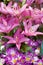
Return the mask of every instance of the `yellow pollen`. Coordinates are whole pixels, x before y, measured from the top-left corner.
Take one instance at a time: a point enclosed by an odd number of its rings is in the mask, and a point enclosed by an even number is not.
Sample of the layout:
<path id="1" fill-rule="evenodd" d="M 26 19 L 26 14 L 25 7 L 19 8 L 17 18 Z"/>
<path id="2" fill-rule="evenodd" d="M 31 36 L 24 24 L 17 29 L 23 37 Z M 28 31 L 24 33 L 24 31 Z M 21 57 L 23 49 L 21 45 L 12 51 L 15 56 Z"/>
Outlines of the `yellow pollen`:
<path id="1" fill-rule="evenodd" d="M 14 58 L 13 63 L 16 63 L 17 60 L 15 59 Z"/>
<path id="2" fill-rule="evenodd" d="M 40 65 L 42 65 L 42 63 L 37 64 Z"/>
<path id="3" fill-rule="evenodd" d="M 26 58 L 26 61 L 30 61 L 30 58 Z"/>

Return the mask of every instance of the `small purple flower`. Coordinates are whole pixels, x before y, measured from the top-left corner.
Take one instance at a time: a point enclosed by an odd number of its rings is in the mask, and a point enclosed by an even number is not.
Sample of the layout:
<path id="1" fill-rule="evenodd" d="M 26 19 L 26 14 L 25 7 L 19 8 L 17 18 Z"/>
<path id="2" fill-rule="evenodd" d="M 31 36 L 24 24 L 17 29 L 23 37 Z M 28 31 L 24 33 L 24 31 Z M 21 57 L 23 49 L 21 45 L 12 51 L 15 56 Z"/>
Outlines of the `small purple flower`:
<path id="1" fill-rule="evenodd" d="M 23 64 L 25 60 L 25 56 L 21 53 L 18 52 L 16 48 L 10 48 L 6 50 L 6 58 L 5 58 L 7 62 L 6 63 L 10 64 L 11 63 L 13 65 L 17 64 L 21 64 L 22 65 Z"/>
<path id="2" fill-rule="evenodd" d="M 43 63 L 43 58 L 41 59 L 37 58 L 39 57 L 33 53 L 29 52 L 26 52 L 24 55 L 22 52 L 18 52 L 17 48 L 10 48 L 6 50 L 6 55 L 5 59 L 3 55 L 3 57 L 5 60 L 5 62 L 11 65 L 22 65 L 31 64 L 29 65 L 34 64 L 34 65 L 41 64 L 42 65 Z"/>
<path id="3" fill-rule="evenodd" d="M 32 46 L 33 48 L 33 46 L 36 47 L 37 47 L 41 44 L 42 40 L 35 40 L 37 41 L 33 40 L 30 40 L 28 43 L 28 45 Z"/>

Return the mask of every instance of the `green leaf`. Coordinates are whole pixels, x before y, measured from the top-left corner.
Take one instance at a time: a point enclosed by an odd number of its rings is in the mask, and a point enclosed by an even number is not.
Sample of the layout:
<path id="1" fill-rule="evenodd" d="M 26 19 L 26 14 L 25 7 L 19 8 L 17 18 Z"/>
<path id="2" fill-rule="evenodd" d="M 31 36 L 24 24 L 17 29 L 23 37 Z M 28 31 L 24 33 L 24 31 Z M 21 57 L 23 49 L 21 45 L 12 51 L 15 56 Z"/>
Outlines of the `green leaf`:
<path id="1" fill-rule="evenodd" d="M 0 35 L 0 39 L 2 39 L 3 34 L 1 32 Z"/>
<path id="2" fill-rule="evenodd" d="M 38 31 L 43 32 L 43 24 L 41 24 L 38 29 Z"/>
<path id="3" fill-rule="evenodd" d="M 16 31 L 18 28 L 18 26 L 16 27 L 11 31 L 9 31 L 11 32 L 6 35 L 10 36 L 14 36 L 13 35 Z"/>
<path id="4" fill-rule="evenodd" d="M 43 57 L 43 40 L 41 46 L 40 51 L 40 53 Z"/>
<path id="5" fill-rule="evenodd" d="M 6 5 L 10 0 L 3 0 L 3 1 Z"/>
<path id="6" fill-rule="evenodd" d="M 15 33 L 18 28 L 19 27 L 15 27 L 13 31 Z"/>
<path id="7" fill-rule="evenodd" d="M 32 47 L 30 47 L 26 44 L 23 43 L 21 47 L 21 52 L 25 52 L 33 50 L 30 48 Z"/>
<path id="8" fill-rule="evenodd" d="M 6 38 L 2 37 L 2 41 L 7 42 L 9 40 Z"/>
<path id="9" fill-rule="evenodd" d="M 25 4 L 26 0 L 23 0 L 22 5 L 23 6 Z"/>
<path id="10" fill-rule="evenodd" d="M 1 41 L 0 43 L 0 53 L 2 53 L 1 47 L 2 45 Z"/>
<path id="11" fill-rule="evenodd" d="M 0 41 L 0 49 L 2 45 L 2 44 Z"/>
<path id="12" fill-rule="evenodd" d="M 6 35 L 11 36 L 13 35 L 13 30 L 12 30 Z"/>
<path id="13" fill-rule="evenodd" d="M 11 0 L 6 0 L 9 1 Z"/>

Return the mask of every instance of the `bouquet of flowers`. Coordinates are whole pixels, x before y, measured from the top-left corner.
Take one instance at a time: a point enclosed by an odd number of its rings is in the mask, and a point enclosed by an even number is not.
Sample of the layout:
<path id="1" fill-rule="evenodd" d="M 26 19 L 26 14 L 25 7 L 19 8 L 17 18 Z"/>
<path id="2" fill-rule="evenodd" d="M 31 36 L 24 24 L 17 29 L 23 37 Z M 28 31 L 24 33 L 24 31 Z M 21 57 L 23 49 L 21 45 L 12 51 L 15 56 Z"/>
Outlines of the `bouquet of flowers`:
<path id="1" fill-rule="evenodd" d="M 0 3 L 0 65 L 43 65 L 43 0 L 2 0 L 4 1 L 1 0 Z"/>

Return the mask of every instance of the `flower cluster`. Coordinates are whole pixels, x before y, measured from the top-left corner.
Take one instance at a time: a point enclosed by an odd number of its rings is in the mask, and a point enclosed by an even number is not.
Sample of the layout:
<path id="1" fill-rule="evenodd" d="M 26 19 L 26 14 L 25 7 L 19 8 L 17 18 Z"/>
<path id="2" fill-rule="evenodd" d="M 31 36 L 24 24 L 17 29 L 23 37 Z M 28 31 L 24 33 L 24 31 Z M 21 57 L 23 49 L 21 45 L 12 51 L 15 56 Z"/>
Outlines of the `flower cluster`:
<path id="1" fill-rule="evenodd" d="M 15 1 L 11 0 L 12 1 L 9 0 L 9 3 L 6 4 L 5 2 L 0 2 L 0 65 L 30 65 L 28 64 L 33 65 L 43 65 L 43 0 L 38 1 L 40 0 L 20 0 L 16 1 L 16 0 Z"/>

